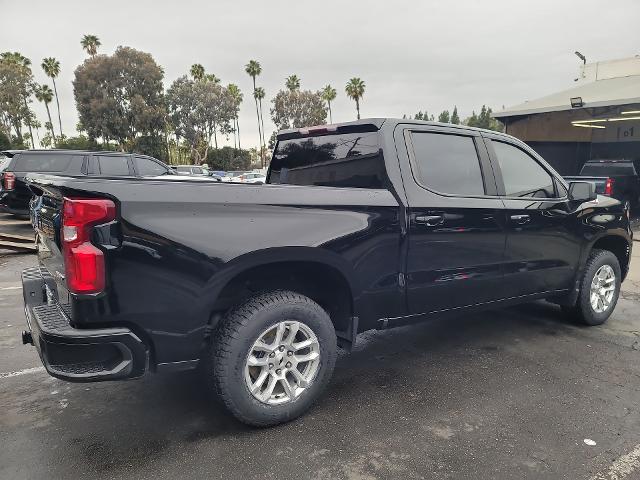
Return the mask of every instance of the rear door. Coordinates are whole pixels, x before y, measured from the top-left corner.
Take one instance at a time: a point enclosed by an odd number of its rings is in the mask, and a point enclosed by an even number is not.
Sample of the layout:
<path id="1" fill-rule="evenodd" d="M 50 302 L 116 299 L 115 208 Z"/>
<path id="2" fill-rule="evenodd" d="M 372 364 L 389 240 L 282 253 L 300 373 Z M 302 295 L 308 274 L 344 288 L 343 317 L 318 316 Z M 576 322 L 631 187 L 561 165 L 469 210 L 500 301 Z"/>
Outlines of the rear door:
<path id="1" fill-rule="evenodd" d="M 89 161 L 90 166 L 93 162 L 97 167 L 101 176 L 117 177 L 120 176 L 134 176 L 134 169 L 129 155 L 102 153 L 92 155 L 93 161 Z"/>
<path id="2" fill-rule="evenodd" d="M 558 174 L 532 150 L 517 140 L 507 137 L 488 134 L 486 141 L 496 176 L 497 187 L 505 205 L 505 222 L 507 226 L 505 257 L 505 280 L 502 289 L 505 296 L 511 297 L 570 289 L 574 279 L 582 244 L 579 233 L 574 202 L 568 202 L 567 191 Z"/>
<path id="3" fill-rule="evenodd" d="M 430 126 L 409 126 L 402 131 L 410 160 L 401 164 L 401 170 L 409 205 L 409 241 L 406 269 L 407 298 L 409 311 L 413 314 L 432 312 L 473 305 L 491 301 L 502 297 L 502 276 L 501 265 L 503 261 L 505 238 L 502 201 L 496 196 L 496 186 L 485 146 L 479 133 L 468 130 Z"/>

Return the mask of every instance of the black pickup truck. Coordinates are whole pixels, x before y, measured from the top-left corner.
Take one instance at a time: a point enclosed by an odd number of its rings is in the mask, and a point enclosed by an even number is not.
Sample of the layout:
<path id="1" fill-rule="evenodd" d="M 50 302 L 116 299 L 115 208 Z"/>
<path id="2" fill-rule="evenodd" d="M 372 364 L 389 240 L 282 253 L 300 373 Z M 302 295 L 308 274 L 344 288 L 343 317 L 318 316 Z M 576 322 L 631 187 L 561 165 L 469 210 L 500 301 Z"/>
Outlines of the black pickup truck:
<path id="1" fill-rule="evenodd" d="M 49 374 L 72 382 L 136 378 L 148 371 L 176 371 L 202 367 L 205 381 L 237 418 L 251 425 L 273 425 L 300 416 L 325 388 L 332 374 L 338 346 L 351 347 L 360 331 L 394 327 L 462 311 L 548 299 L 587 325 L 600 325 L 611 315 L 629 266 L 633 235 L 619 200 L 596 195 L 590 182 L 567 183 L 527 145 L 507 135 L 465 127 L 406 120 L 376 119 L 280 132 L 265 185 L 235 185 L 210 181 L 34 176 L 29 183 L 37 197 L 32 214 L 39 241 L 40 266 L 23 272 L 23 291 L 29 329 L 22 334 L 25 343 L 34 343 Z"/>
<path id="2" fill-rule="evenodd" d="M 617 199 L 621 201 L 627 211 L 637 206 L 640 201 L 640 160 L 634 160 L 594 159 L 586 162 L 581 169 L 579 176 L 564 177 L 568 181 L 588 181 L 594 183 L 597 193 L 609 196 Z"/>

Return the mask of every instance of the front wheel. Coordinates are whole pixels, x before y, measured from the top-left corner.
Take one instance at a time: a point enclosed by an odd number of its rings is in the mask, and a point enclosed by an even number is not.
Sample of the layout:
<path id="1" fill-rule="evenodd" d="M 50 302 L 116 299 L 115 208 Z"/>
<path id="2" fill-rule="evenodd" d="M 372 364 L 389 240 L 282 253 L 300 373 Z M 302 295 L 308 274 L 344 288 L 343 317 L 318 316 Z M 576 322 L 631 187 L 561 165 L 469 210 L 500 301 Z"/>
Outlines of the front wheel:
<path id="1" fill-rule="evenodd" d="M 594 249 L 591 253 L 586 265 L 580 287 L 580 293 L 575 306 L 569 307 L 563 307 L 563 310 L 584 324 L 591 326 L 603 324 L 611 315 L 616 305 L 619 295 L 621 283 L 621 269 L 617 258 L 611 251 Z"/>
<path id="2" fill-rule="evenodd" d="M 307 297 L 291 291 L 276 291 L 258 295 L 248 300 L 241 306 L 235 309 L 223 320 L 214 337 L 206 359 L 207 371 L 209 382 L 230 412 L 244 423 L 255 426 L 271 426 L 291 420 L 305 412 L 320 395 L 330 380 L 336 360 L 337 342 L 332 322 L 326 312 L 316 303 Z"/>

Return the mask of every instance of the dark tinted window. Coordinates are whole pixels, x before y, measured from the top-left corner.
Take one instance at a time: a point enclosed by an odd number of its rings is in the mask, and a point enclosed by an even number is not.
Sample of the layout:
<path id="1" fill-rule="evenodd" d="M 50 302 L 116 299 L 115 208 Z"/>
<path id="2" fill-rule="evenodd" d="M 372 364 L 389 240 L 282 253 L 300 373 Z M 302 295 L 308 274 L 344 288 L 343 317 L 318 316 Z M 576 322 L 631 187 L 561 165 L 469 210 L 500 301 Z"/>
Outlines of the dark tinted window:
<path id="1" fill-rule="evenodd" d="M 368 188 L 378 189 L 384 188 L 386 173 L 384 162 L 378 143 L 378 131 L 374 132 L 348 133 L 279 141 L 273 156 L 268 183 L 279 184 L 309 185 L 343 187 Z"/>
<path id="2" fill-rule="evenodd" d="M 12 170 L 16 172 L 62 172 L 66 170 L 74 156 L 69 154 L 63 154 L 50 153 L 46 154 L 21 154 L 16 157 Z"/>
<path id="3" fill-rule="evenodd" d="M 587 176 L 631 176 L 636 174 L 633 163 L 629 162 L 596 162 L 593 163 L 589 162 L 584 165 L 580 174 Z"/>
<path id="4" fill-rule="evenodd" d="M 96 157 L 99 162 L 101 175 L 110 176 L 126 176 L 130 175 L 127 156 L 116 156 L 98 155 Z"/>
<path id="5" fill-rule="evenodd" d="M 491 141 L 499 163 L 505 188 L 506 196 L 525 197 L 550 198 L 555 197 L 554 184 L 552 177 L 534 158 L 522 150 L 514 146 L 504 143 L 496 141 Z"/>
<path id="6" fill-rule="evenodd" d="M 138 172 L 138 175 L 143 176 L 159 176 L 167 173 L 167 168 L 157 162 L 146 158 L 140 157 L 134 157 L 134 161 Z"/>
<path id="7" fill-rule="evenodd" d="M 418 178 L 419 183 L 434 191 L 451 194 L 470 195 L 481 195 L 485 194 L 479 160 L 473 138 L 464 136 L 426 132 L 412 132 L 412 140 L 417 170 L 415 173 Z"/>

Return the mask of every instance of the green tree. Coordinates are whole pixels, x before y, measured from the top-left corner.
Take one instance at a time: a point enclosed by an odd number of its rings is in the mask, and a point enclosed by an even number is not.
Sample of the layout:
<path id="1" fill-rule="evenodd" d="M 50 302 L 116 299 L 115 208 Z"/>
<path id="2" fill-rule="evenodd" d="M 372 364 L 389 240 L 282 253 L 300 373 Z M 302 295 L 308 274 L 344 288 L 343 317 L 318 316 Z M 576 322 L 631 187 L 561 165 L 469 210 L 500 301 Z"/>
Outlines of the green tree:
<path id="1" fill-rule="evenodd" d="M 262 71 L 261 65 L 258 61 L 254 60 L 250 60 L 245 67 L 245 72 L 252 78 L 253 84 L 253 94 L 255 102 L 258 125 L 259 135 L 259 143 L 261 147 L 264 143 L 263 137 L 264 133 L 261 126 L 261 110 L 258 105 L 258 99 L 256 95 L 256 77 L 260 75 Z"/>
<path id="2" fill-rule="evenodd" d="M 286 82 L 285 83 L 288 90 L 292 92 L 297 91 L 300 89 L 300 80 L 298 76 L 294 74 L 286 78 Z"/>
<path id="3" fill-rule="evenodd" d="M 474 127 L 478 127 L 478 120 L 479 122 L 478 116 L 475 111 L 472 111 L 472 115 L 464 120 L 463 124 L 469 126 Z"/>
<path id="4" fill-rule="evenodd" d="M 230 84 L 226 87 L 229 93 L 233 99 L 235 108 L 234 107 L 235 113 L 233 121 L 234 125 L 234 147 L 236 143 L 236 135 L 237 137 L 237 148 L 241 149 L 240 137 L 239 116 L 239 107 L 243 100 L 243 95 L 238 86 L 234 84 Z"/>
<path id="5" fill-rule="evenodd" d="M 0 131 L 0 151 L 4 150 L 8 150 L 12 148 L 12 144 L 11 141 L 10 136 L 2 131 Z"/>
<path id="6" fill-rule="evenodd" d="M 322 91 L 322 97 L 327 103 L 328 110 L 329 114 L 330 123 L 333 123 L 332 119 L 331 102 L 335 100 L 337 93 L 335 89 L 330 85 L 326 85 Z"/>
<path id="7" fill-rule="evenodd" d="M 416 120 L 429 121 L 433 121 L 435 116 L 431 115 L 430 117 L 427 111 L 424 112 L 420 111 L 412 117 Z M 407 118 L 406 114 L 403 118 Z M 409 119 L 412 116 L 408 116 Z"/>
<path id="8" fill-rule="evenodd" d="M 438 122 L 445 123 L 450 123 L 450 114 L 448 110 L 445 110 L 439 114 L 438 118 Z"/>
<path id="9" fill-rule="evenodd" d="M 23 123 L 28 127 L 32 148 L 35 148 L 31 124 L 34 116 L 28 105 L 31 101 L 29 98 L 32 93 L 33 77 L 31 69 L 31 61 L 18 52 L 4 52 L 0 54 L 0 62 L 3 66 L 0 76 L 0 110 L 3 114 L 13 126 L 16 131 L 16 135 L 20 144 L 23 140 L 21 127 Z"/>
<path id="10" fill-rule="evenodd" d="M 60 63 L 53 57 L 48 57 L 43 59 L 41 66 L 47 76 L 51 78 L 53 85 L 56 102 L 59 124 L 59 129 L 60 135 L 63 135 L 60 110 L 59 103 L 59 99 L 55 80 L 58 76 L 60 72 Z"/>
<path id="11" fill-rule="evenodd" d="M 450 123 L 455 124 L 460 124 L 460 120 L 457 109 L 457 106 L 454 106 L 454 109 L 452 114 Z"/>
<path id="12" fill-rule="evenodd" d="M 248 150 L 237 149 L 226 146 L 219 149 L 210 149 L 206 158 L 206 162 L 212 170 L 232 171 L 235 170 L 245 170 L 250 168 L 251 160 L 251 156 Z"/>
<path id="13" fill-rule="evenodd" d="M 48 85 L 44 84 L 42 85 L 36 85 L 34 89 L 36 98 L 39 101 L 44 103 L 47 112 L 48 120 L 47 128 L 50 127 L 51 135 L 53 139 L 54 146 L 56 142 L 56 138 L 54 130 L 49 107 L 49 103 L 53 100 L 54 92 Z"/>
<path id="14" fill-rule="evenodd" d="M 119 47 L 113 55 L 100 55 L 88 59 L 76 69 L 73 84 L 81 131 L 86 131 L 90 139 L 102 138 L 104 142 L 115 140 L 122 149 L 134 144 L 136 137 L 146 135 L 161 135 L 164 130 L 166 111 L 163 94 L 163 72 L 150 54 L 127 47 Z"/>
<path id="15" fill-rule="evenodd" d="M 204 75 L 204 80 L 207 81 L 217 84 L 220 84 L 221 82 L 220 78 L 218 78 L 215 74 L 209 73 Z"/>
<path id="16" fill-rule="evenodd" d="M 98 37 L 94 35 L 84 35 L 81 41 L 81 46 L 92 58 L 96 56 L 98 48 L 102 45 Z"/>
<path id="17" fill-rule="evenodd" d="M 199 165 L 206 159 L 213 139 L 217 149 L 217 132 L 225 133 L 231 131 L 231 122 L 237 113 L 235 100 L 228 89 L 212 82 L 195 81 L 184 76 L 173 82 L 167 93 L 167 102 L 171 120 L 175 130 L 175 134 L 178 139 L 184 139 L 189 146 L 191 156 L 195 164 Z"/>
<path id="18" fill-rule="evenodd" d="M 196 80 L 203 80 L 205 75 L 205 70 L 202 64 L 193 64 L 190 69 L 190 73 L 193 79 Z"/>
<path id="19" fill-rule="evenodd" d="M 356 105 L 357 115 L 357 119 L 360 119 L 360 99 L 363 97 L 365 89 L 365 82 L 359 78 L 355 77 L 350 79 L 345 88 L 345 91 L 348 96 L 355 101 Z"/>
<path id="20" fill-rule="evenodd" d="M 307 127 L 326 123 L 327 112 L 322 92 L 281 90 L 276 95 L 272 101 L 273 105 L 271 112 L 271 116 L 274 123 L 279 129 Z"/>

